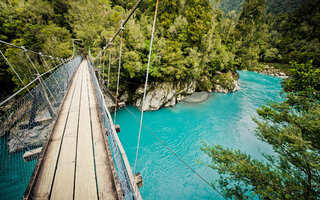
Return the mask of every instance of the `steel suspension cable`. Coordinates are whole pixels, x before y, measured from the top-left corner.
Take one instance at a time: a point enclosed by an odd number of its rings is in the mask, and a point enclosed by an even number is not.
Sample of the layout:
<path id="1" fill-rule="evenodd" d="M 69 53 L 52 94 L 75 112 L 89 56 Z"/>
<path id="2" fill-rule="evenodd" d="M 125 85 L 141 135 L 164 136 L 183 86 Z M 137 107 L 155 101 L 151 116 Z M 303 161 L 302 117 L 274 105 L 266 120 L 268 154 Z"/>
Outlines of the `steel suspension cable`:
<path id="1" fill-rule="evenodd" d="M 2 43 L 15 48 L 20 49 L 26 52 L 32 52 L 32 53 L 40 55 L 40 53 L 35 51 L 31 50 L 28 49 L 23 46 L 19 46 L 12 44 L 8 42 L 6 42 L 2 40 L 0 40 L 0 43 Z M 50 57 L 52 56 L 46 55 L 41 55 L 46 57 Z"/>
<path id="2" fill-rule="evenodd" d="M 41 77 L 45 75 L 58 68 L 61 65 L 58 65 L 48 71 L 42 74 L 34 79 L 18 91 L 9 97 L 5 100 L 0 103 L 0 106 L 2 106 L 8 102 L 8 101 L 12 99 L 16 96 L 21 92 L 26 89 L 27 90 L 28 90 L 31 95 L 32 96 L 33 96 L 27 88 L 31 85 Z"/>
<path id="3" fill-rule="evenodd" d="M 58 87 L 59 91 L 60 95 L 61 94 L 61 90 L 62 92 L 61 87 L 57 80 L 55 76 L 53 76 L 53 78 L 55 81 Z M 42 58 L 44 62 L 47 69 L 50 70 L 50 68 L 43 56 L 40 58 Z M 50 72 L 51 74 L 53 73 L 51 72 Z"/>
<path id="4" fill-rule="evenodd" d="M 52 59 L 52 56 L 45 55 L 40 52 L 36 52 L 32 50 L 30 50 L 28 49 L 23 46 L 19 46 L 12 44 L 8 42 L 6 42 L 2 40 L 0 40 L 0 43 L 5 44 L 9 46 L 23 50 L 26 54 L 28 59 L 32 64 L 37 73 L 40 74 L 39 72 L 32 62 L 28 54 L 27 53 L 27 52 L 31 52 L 35 54 L 40 55 L 42 57 L 47 57 Z M 32 72 L 29 67 L 30 66 L 26 65 L 31 75 L 32 76 L 33 76 Z M 56 64 L 55 65 L 56 67 Z"/>
<path id="5" fill-rule="evenodd" d="M 54 58 L 52 57 L 50 57 L 54 65 L 57 66 L 57 65 Z"/>
<path id="6" fill-rule="evenodd" d="M 103 64 L 103 71 L 102 76 L 103 76 L 102 81 L 103 85 L 105 83 L 104 78 L 105 80 L 104 76 L 105 77 L 104 75 L 105 71 L 105 55 L 106 51 L 104 51 L 103 59 L 104 57 Z M 105 49 L 105 48 L 104 47 L 104 49 Z"/>
<path id="7" fill-rule="evenodd" d="M 1 51 L 0 51 L 2 55 L 5 59 L 20 81 L 21 82 L 23 83 L 24 87 L 0 103 L 0 107 L 1 106 L 5 104 L 16 96 L 21 92 L 24 90 L 26 90 L 31 94 L 29 95 L 33 96 L 30 92 L 28 88 L 30 86 L 36 81 L 40 79 L 42 80 L 45 86 L 48 90 L 48 91 L 55 101 L 56 101 L 54 96 L 52 94 L 46 83 L 46 82 L 43 81 L 42 77 L 47 74 L 52 72 L 54 70 L 60 66 L 60 63 L 58 66 L 54 61 L 52 56 L 44 55 L 40 52 L 37 52 L 27 49 L 23 46 L 20 46 L 22 47 L 10 43 L 0 40 L 0 42 L 9 46 L 23 50 L 25 53 L 28 59 L 31 63 L 34 68 L 38 74 L 40 76 L 38 76 L 32 80 L 32 79 L 29 78 L 30 82 L 26 85 L 22 80 L 18 73 L 17 72 L 13 67 L 11 64 Z M 31 52 L 41 56 L 42 57 L 46 57 L 51 58 L 54 64 L 54 67 L 52 68 L 40 75 L 39 71 L 37 69 L 34 65 L 27 52 Z M 32 77 L 34 75 L 27 64 L 26 63 L 22 63 L 27 67 Z"/>
<path id="8" fill-rule="evenodd" d="M 111 53 L 112 55 L 111 50 L 110 48 L 109 56 L 109 60 L 108 73 L 107 86 L 108 91 L 109 89 L 109 84 L 110 80 L 109 82 L 110 77 L 110 73 L 111 61 Z"/>
<path id="9" fill-rule="evenodd" d="M 124 29 L 122 25 L 121 24 L 122 28 L 121 38 L 120 45 L 120 49 L 119 62 L 118 73 L 117 82 L 116 97 L 115 109 L 114 116 L 114 125 L 116 122 L 116 114 L 117 110 L 118 98 L 119 87 L 120 73 L 121 64 L 122 48 L 123 33 Z"/>
<path id="10" fill-rule="evenodd" d="M 148 63 L 146 77 L 144 89 L 143 100 L 142 98 L 141 109 L 141 116 L 139 132 L 138 139 L 137 149 L 136 154 L 134 170 L 134 174 L 136 174 L 136 168 L 138 156 L 139 150 L 140 141 L 141 133 L 142 123 L 143 121 L 144 107 L 146 95 L 148 83 L 149 70 L 150 66 L 152 50 L 152 47 L 154 36 L 156 21 L 158 5 L 158 0 L 157 0 L 156 5 L 154 17 L 153 26 L 151 37 L 151 40 L 149 52 Z"/>
<path id="11" fill-rule="evenodd" d="M 44 58 L 45 57 L 41 57 L 47 69 L 50 70 L 50 66 L 49 66 Z"/>
<path id="12" fill-rule="evenodd" d="M 133 8 L 129 14 L 126 18 L 127 19 L 123 20 L 122 25 L 117 31 L 114 36 L 110 39 L 110 41 L 105 47 L 107 48 L 112 45 L 112 44 L 114 40 L 120 32 L 122 29 L 122 27 L 124 27 L 130 18 L 137 9 L 140 4 L 142 1 L 143 0 L 138 0 L 136 4 Z M 102 50 L 97 57 L 93 58 L 92 57 L 93 61 L 97 58 L 98 58 L 99 55 L 102 54 Z M 89 50 L 89 57 L 91 57 L 90 48 Z"/>
<path id="13" fill-rule="evenodd" d="M 39 76 L 40 76 L 40 80 L 42 80 L 42 81 L 44 85 L 48 91 L 50 95 L 51 95 L 55 102 L 57 102 L 54 96 L 44 80 L 43 81 L 42 77 L 34 64 L 27 53 L 26 51 L 25 53 L 27 57 L 31 63 L 33 67 L 36 71 L 37 72 L 37 76 Z"/>
<path id="14" fill-rule="evenodd" d="M 36 70 L 37 74 L 40 74 L 37 68 L 36 67 L 27 53 L 26 51 L 25 53 L 28 59 L 32 65 L 35 70 Z"/>
<path id="15" fill-rule="evenodd" d="M 14 72 L 18 78 L 25 87 L 28 92 L 31 96 L 33 96 L 29 89 L 28 90 L 27 86 L 20 77 L 19 75 L 13 67 L 9 61 L 2 52 L 0 49 L 1 56 L 2 55 L 10 67 Z"/>
<path id="16" fill-rule="evenodd" d="M 24 86 L 26 85 L 23 81 L 19 75 L 8 60 L 2 52 L 0 49 L 1 56 L 2 55 L 10 67 L 16 75 L 20 81 Z"/>
<path id="17" fill-rule="evenodd" d="M 101 79 L 101 63 L 102 55 L 98 56 L 100 57 L 100 60 L 98 68 L 99 76 L 100 81 Z"/>
<path id="18" fill-rule="evenodd" d="M 198 173 L 189 165 L 181 158 L 169 147 L 154 133 L 142 122 L 141 121 L 139 118 L 126 107 L 124 108 L 138 121 L 156 138 L 164 147 L 168 150 L 179 160 L 188 168 L 194 173 L 201 179 L 209 186 L 213 189 L 220 195 L 225 199 L 228 199 L 225 196 L 204 178 Z"/>
<path id="19" fill-rule="evenodd" d="M 28 70 L 30 75 L 30 77 L 34 77 L 34 74 L 27 63 L 24 62 L 24 64 Z M 29 81 L 33 80 L 31 79 L 33 78 L 29 78 Z"/>
<path id="20" fill-rule="evenodd" d="M 33 74 L 32 71 L 28 65 L 24 62 L 23 61 L 23 65 L 28 69 L 30 75 L 30 77 L 29 77 L 26 75 L 26 76 L 30 82 L 31 80 L 32 82 L 32 79 L 34 76 L 34 72 Z M 21 61 L 23 59 L 21 55 L 20 56 Z M 22 49 L 24 48 L 20 48 L 18 49 Z M 32 78 L 31 78 L 30 78 L 31 76 Z M 24 51 L 23 52 L 24 54 Z"/>

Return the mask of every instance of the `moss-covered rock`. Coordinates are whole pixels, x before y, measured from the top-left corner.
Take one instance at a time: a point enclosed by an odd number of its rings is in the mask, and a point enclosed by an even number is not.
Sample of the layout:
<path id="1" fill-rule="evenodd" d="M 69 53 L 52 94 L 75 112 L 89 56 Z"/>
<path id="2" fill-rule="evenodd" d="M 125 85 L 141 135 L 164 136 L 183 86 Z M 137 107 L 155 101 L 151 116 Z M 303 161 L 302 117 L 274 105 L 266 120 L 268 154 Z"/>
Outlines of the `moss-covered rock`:
<path id="1" fill-rule="evenodd" d="M 240 90 L 240 85 L 238 81 L 239 77 L 240 77 L 238 73 L 236 72 L 230 72 L 224 73 L 220 72 L 216 72 L 216 74 L 212 77 L 211 81 L 213 86 L 213 91 L 216 92 L 223 93 L 234 92 Z"/>

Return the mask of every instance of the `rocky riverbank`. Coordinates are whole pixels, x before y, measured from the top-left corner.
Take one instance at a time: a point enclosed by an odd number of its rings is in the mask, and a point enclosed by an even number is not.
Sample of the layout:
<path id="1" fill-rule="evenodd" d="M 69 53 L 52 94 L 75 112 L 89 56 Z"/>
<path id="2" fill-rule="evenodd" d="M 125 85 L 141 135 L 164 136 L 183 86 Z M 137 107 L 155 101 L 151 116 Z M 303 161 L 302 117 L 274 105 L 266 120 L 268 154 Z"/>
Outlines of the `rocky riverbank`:
<path id="1" fill-rule="evenodd" d="M 239 80 L 239 74 L 235 72 L 234 73 L 230 72 L 224 73 L 220 72 L 216 72 L 214 76 L 210 78 L 204 78 L 200 80 L 191 80 L 187 82 L 153 82 L 149 84 L 146 96 L 146 100 L 143 109 L 146 111 L 154 111 L 159 109 L 162 107 L 171 107 L 175 105 L 175 104 L 184 100 L 192 102 L 199 102 L 203 101 L 209 96 L 204 94 L 206 93 L 214 91 L 214 92 L 223 93 L 234 92 L 240 90 Z M 144 85 L 141 85 L 134 91 L 130 93 L 129 91 L 124 92 L 120 97 L 120 100 L 132 104 L 140 109 L 141 109 L 142 105 L 142 101 L 144 89 Z M 201 93 L 196 93 L 196 95 L 189 97 L 197 91 L 203 92 Z"/>
<path id="2" fill-rule="evenodd" d="M 261 73 L 267 75 L 274 76 L 286 79 L 287 77 L 288 79 L 288 75 L 280 70 L 275 68 L 272 66 L 267 65 L 263 68 L 265 69 L 259 70 L 254 70 L 254 72 Z"/>
<path id="3" fill-rule="evenodd" d="M 157 110 L 162 107 L 172 107 L 178 102 L 182 101 L 188 95 L 193 94 L 196 90 L 196 81 L 192 81 L 188 82 L 167 82 L 159 83 L 155 82 L 150 84 L 146 96 L 145 103 L 143 109 L 149 111 Z M 133 105 L 141 109 L 142 105 L 143 91 L 143 86 L 140 86 L 135 92 L 131 101 Z"/>

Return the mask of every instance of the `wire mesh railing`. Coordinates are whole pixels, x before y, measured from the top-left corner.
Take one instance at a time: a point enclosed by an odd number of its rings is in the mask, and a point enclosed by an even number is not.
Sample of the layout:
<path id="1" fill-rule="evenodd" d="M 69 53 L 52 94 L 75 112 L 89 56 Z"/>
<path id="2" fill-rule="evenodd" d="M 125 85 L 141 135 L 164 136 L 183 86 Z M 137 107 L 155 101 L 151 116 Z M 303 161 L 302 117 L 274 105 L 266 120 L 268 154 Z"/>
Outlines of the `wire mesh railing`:
<path id="1" fill-rule="evenodd" d="M 53 127 L 53 121 L 60 108 L 60 105 L 67 90 L 70 82 L 82 59 L 81 57 L 77 57 L 54 71 L 48 78 L 38 77 L 35 82 L 36 85 L 23 97 L 8 110 L 0 119 L 0 199 L 21 199 L 28 183 L 34 167 L 36 163 L 37 155 L 41 150 L 40 148 L 46 139 L 48 134 Z"/>
<path id="2" fill-rule="evenodd" d="M 88 59 L 88 63 L 95 89 L 101 115 L 104 126 L 107 131 L 108 138 L 110 147 L 112 152 L 115 165 L 120 184 L 123 191 L 124 199 L 141 199 L 140 193 L 136 184 L 134 180 L 132 172 L 129 163 L 127 159 L 123 154 L 124 151 L 118 138 L 111 118 L 110 114 L 107 109 L 102 91 L 101 91 L 99 83 L 93 69 L 92 63 Z"/>

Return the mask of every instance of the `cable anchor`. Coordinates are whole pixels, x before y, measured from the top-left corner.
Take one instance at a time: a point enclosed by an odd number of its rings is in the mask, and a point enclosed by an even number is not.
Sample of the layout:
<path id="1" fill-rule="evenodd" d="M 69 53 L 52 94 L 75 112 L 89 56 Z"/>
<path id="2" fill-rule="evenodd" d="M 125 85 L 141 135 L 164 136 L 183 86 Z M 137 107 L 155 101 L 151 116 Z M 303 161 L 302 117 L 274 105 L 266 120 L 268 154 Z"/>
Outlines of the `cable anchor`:
<path id="1" fill-rule="evenodd" d="M 29 51 L 24 47 L 26 46 L 21 46 L 21 48 L 25 53 Z"/>
<path id="2" fill-rule="evenodd" d="M 123 24 L 124 23 L 124 19 L 123 21 L 122 19 L 120 28 L 123 32 L 125 29 L 125 28 Z"/>
<path id="3" fill-rule="evenodd" d="M 110 47 L 111 46 L 113 45 L 112 40 L 112 38 L 110 38 L 109 43 Z"/>

